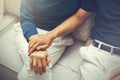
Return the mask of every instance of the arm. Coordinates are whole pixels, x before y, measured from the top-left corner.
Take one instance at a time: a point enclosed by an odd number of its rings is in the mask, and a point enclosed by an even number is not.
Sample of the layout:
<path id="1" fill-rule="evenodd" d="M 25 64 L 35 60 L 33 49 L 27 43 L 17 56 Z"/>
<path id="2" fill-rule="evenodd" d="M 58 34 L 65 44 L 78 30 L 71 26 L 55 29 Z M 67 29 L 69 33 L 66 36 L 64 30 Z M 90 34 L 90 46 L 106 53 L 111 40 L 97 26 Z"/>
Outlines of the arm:
<path id="1" fill-rule="evenodd" d="M 92 13 L 90 12 L 96 12 L 97 11 L 96 7 L 97 7 L 96 3 L 97 5 L 96 0 L 81 0 L 81 9 L 80 9 L 72 16 L 65 21 L 60 25 L 53 30 L 48 33 L 54 34 L 54 36 L 52 37 L 56 38 L 56 37 L 65 35 L 71 32 L 80 24 Z"/>
<path id="2" fill-rule="evenodd" d="M 89 16 L 90 16 L 91 13 L 86 11 L 82 9 L 79 9 L 76 13 L 65 21 L 60 25 L 51 31 L 47 33 L 50 34 L 54 35 L 52 36 L 55 40 L 56 37 L 63 36 L 74 31 L 78 26 L 80 24 Z"/>
<path id="3" fill-rule="evenodd" d="M 75 14 L 66 20 L 61 24 L 51 31 L 50 31 L 46 34 L 42 36 L 40 35 L 35 35 L 37 36 L 35 40 L 35 38 L 34 36 L 34 40 L 31 40 L 29 46 L 29 56 L 35 49 L 40 50 L 42 49 L 43 50 L 47 49 L 51 44 L 54 39 L 60 36 L 63 36 L 67 34 L 73 32 L 71 31 L 76 30 L 74 29 L 78 27 L 77 26 L 83 22 L 91 13 L 86 11 L 82 9 L 79 9 Z"/>
<path id="4" fill-rule="evenodd" d="M 23 31 L 24 37 L 28 40 L 30 36 L 37 34 L 37 32 L 35 24 L 33 20 L 34 19 L 34 15 L 33 11 L 34 13 L 33 8 L 33 1 L 31 0 L 22 0 L 20 12 L 21 24 L 21 26 Z"/>

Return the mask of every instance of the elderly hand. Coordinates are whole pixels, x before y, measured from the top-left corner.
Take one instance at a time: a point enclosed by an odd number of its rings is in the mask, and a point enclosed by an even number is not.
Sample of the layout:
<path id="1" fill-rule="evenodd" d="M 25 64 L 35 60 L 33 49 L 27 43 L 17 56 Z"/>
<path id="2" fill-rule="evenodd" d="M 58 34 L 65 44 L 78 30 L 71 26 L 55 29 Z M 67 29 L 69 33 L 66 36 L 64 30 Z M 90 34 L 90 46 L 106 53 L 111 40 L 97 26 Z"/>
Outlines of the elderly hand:
<path id="1" fill-rule="evenodd" d="M 116 67 L 118 68 L 113 69 L 110 75 L 109 80 L 114 80 L 112 79 L 119 80 L 120 80 L 120 67 Z"/>
<path id="2" fill-rule="evenodd" d="M 50 56 L 49 56 L 47 51 L 37 51 L 33 52 L 30 56 L 30 67 L 32 71 L 33 69 L 36 74 L 40 73 L 39 74 L 41 75 L 46 72 L 46 66 L 48 66 L 50 62 Z"/>
<path id="3" fill-rule="evenodd" d="M 51 34 L 47 33 L 48 34 L 40 35 L 41 34 L 34 35 L 29 38 L 29 44 L 28 51 L 29 55 L 36 50 L 39 50 L 37 51 L 41 50 L 45 50 L 49 47 L 51 46 L 53 40 L 55 39 Z"/>

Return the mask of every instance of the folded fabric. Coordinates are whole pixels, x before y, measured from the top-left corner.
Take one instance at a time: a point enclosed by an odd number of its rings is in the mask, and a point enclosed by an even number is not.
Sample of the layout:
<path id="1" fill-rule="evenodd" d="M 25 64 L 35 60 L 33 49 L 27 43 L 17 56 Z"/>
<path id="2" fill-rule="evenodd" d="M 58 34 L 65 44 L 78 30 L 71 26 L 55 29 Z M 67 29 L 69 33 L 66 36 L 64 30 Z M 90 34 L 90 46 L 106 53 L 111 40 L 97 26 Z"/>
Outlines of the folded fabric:
<path id="1" fill-rule="evenodd" d="M 1 24 L 1 23 L 4 11 L 4 3 L 3 2 L 5 1 L 1 0 L 0 1 L 0 26 Z"/>

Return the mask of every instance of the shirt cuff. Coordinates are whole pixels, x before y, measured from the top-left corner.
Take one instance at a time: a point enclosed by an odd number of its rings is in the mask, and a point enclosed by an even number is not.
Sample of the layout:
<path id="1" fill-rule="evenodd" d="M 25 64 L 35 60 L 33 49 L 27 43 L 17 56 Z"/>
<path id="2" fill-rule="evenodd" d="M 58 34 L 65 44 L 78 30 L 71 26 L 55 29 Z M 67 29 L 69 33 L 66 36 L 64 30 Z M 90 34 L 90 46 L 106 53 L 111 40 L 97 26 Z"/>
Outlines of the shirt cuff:
<path id="1" fill-rule="evenodd" d="M 30 31 L 25 34 L 24 35 L 27 41 L 29 42 L 29 38 L 33 35 L 38 34 L 38 32 L 34 30 L 33 30 L 31 31 Z"/>

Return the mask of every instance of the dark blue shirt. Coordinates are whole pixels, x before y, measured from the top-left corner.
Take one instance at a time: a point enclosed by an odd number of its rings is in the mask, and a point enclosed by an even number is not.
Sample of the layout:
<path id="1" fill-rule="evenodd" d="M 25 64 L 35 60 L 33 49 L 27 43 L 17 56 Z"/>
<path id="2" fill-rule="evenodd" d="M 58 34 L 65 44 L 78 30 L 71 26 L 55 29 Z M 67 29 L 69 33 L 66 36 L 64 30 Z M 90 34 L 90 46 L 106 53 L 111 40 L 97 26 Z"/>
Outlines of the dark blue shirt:
<path id="1" fill-rule="evenodd" d="M 92 30 L 91 37 L 92 39 L 96 39 L 109 44 L 115 46 L 120 47 L 120 0 L 82 0 L 82 8 L 87 11 L 89 11 L 96 12 L 96 16 L 94 21 L 94 25 Z"/>
<path id="2" fill-rule="evenodd" d="M 60 24 L 69 17 L 73 15 L 80 7 L 80 0 L 22 0 L 21 7 L 20 15 L 21 19 L 21 24 L 24 35 L 27 40 L 28 40 L 31 35 L 37 34 L 37 32 L 36 27 L 42 29 L 50 31 L 51 30 L 58 26 Z"/>

